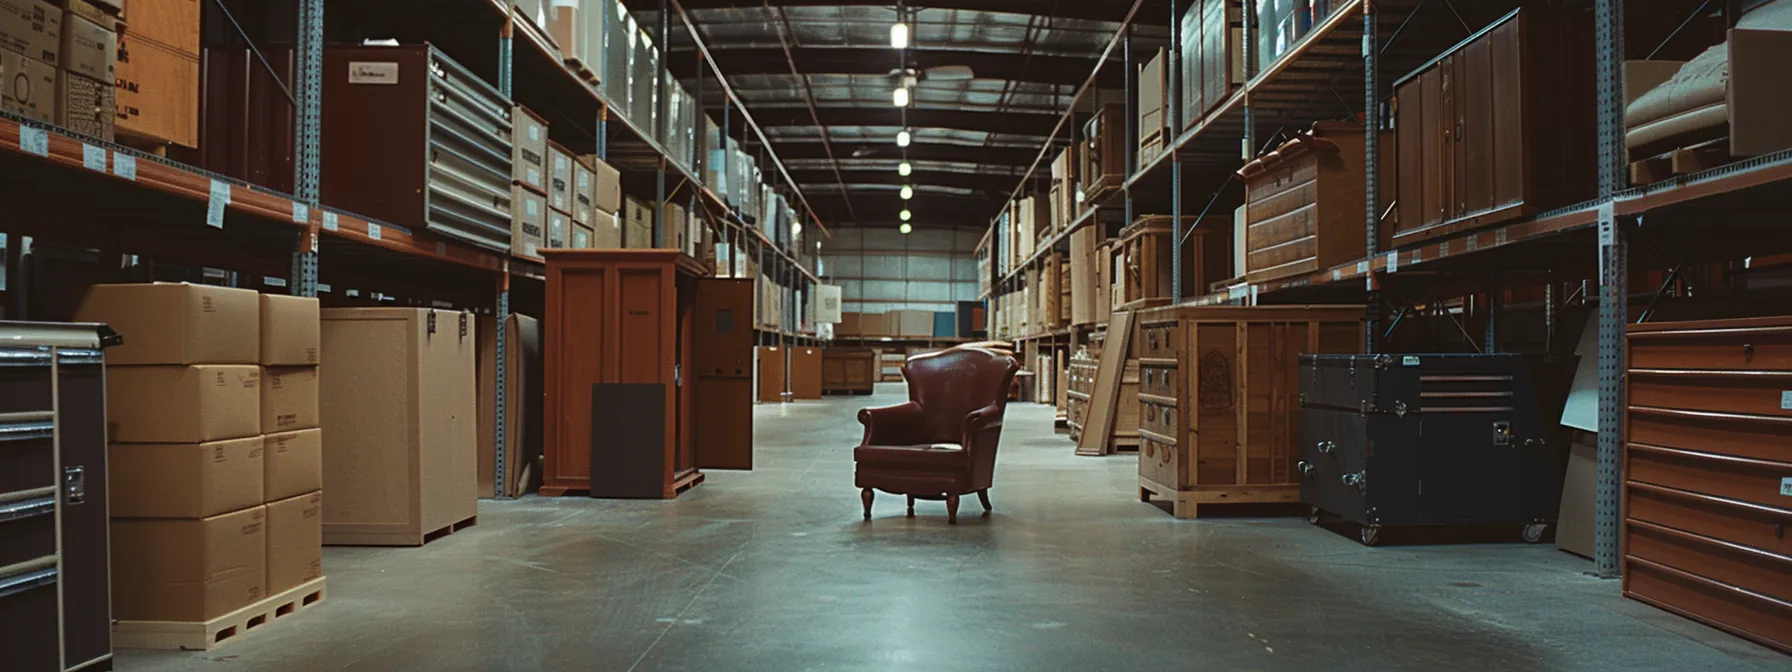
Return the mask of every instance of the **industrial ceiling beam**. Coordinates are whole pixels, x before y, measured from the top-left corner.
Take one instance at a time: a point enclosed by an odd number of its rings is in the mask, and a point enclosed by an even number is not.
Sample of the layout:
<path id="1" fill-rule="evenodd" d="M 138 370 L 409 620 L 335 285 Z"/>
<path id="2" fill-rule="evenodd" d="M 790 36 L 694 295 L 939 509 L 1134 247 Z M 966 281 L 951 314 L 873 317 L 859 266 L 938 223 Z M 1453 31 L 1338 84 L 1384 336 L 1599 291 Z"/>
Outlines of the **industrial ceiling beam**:
<path id="1" fill-rule="evenodd" d="M 927 0 L 916 4 L 928 9 L 975 11 L 1031 15 L 1047 13 L 1053 8 L 1048 0 Z M 1053 14 L 1058 18 L 1117 22 L 1125 17 L 1129 4 L 1096 0 L 1074 0 L 1062 3 Z M 782 7 L 891 7 L 896 3 L 892 0 L 774 0 L 770 4 Z M 764 5 L 763 0 L 680 0 L 687 11 L 757 8 Z M 1147 7 L 1163 7 L 1162 11 L 1145 12 L 1148 17 L 1165 17 L 1169 15 L 1167 0 L 1146 0 Z M 655 0 L 625 0 L 625 5 L 632 10 L 652 11 Z M 1147 25 L 1168 25 L 1167 21 L 1152 20 L 1141 21 Z"/>
<path id="2" fill-rule="evenodd" d="M 1010 133 L 1043 137 L 1051 134 L 1058 119 L 1057 113 L 1039 114 L 1012 112 L 1001 114 L 981 111 L 916 108 L 906 108 L 908 128 L 942 128 L 997 133 Z M 808 110 L 800 108 L 754 106 L 754 114 L 764 128 L 791 126 L 904 126 L 903 109 L 887 105 L 879 107 L 820 106 L 812 117 Z"/>
<path id="3" fill-rule="evenodd" d="M 914 67 L 922 69 L 947 65 L 968 65 L 978 78 L 1073 86 L 1083 83 L 1093 65 L 1093 56 L 1066 56 L 1034 54 L 1029 65 L 1020 51 L 996 52 L 961 49 L 930 49 L 916 47 L 910 61 Z M 833 47 L 806 45 L 789 49 L 802 74 L 885 75 L 892 69 L 888 47 Z M 726 59 L 730 76 L 762 74 L 784 74 L 789 71 L 784 52 L 776 48 L 754 47 L 733 48 L 711 45 L 711 51 Z M 1118 89 L 1124 86 L 1124 74 L 1117 61 L 1102 71 L 1101 87 Z"/>

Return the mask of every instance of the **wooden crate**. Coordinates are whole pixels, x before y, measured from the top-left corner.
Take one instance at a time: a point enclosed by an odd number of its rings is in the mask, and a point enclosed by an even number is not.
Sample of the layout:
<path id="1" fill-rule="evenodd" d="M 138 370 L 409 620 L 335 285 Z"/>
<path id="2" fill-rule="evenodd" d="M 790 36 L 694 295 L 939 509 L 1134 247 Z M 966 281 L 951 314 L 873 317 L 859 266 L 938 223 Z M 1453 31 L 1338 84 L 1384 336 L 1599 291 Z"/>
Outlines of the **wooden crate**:
<path id="1" fill-rule="evenodd" d="M 1125 106 L 1120 103 L 1110 103 L 1105 105 L 1084 124 L 1084 139 L 1080 145 L 1079 169 L 1082 180 L 1082 194 L 1086 203 L 1094 203 L 1108 194 L 1122 187 L 1130 171 L 1126 164 L 1127 154 L 1126 149 Z"/>
<path id="2" fill-rule="evenodd" d="M 1183 126 L 1185 130 L 1197 124 L 1206 113 L 1229 98 L 1235 89 L 1246 80 L 1243 52 L 1244 38 L 1243 16 L 1245 4 L 1240 0 L 1199 0 L 1190 4 L 1182 18 Z"/>
<path id="3" fill-rule="evenodd" d="M 1402 246 L 1593 198 L 1597 187 L 1596 101 L 1585 93 L 1595 89 L 1591 15 L 1528 6 L 1514 11 L 1395 83 L 1394 109 L 1399 137 L 1397 150 L 1384 140 L 1384 155 L 1395 154 L 1398 207 L 1391 227 L 1393 244 Z"/>
<path id="4" fill-rule="evenodd" d="M 822 351 L 822 385 L 824 393 L 866 395 L 873 393 L 875 383 L 879 378 L 877 353 L 870 348 L 856 347 L 829 347 Z"/>
<path id="5" fill-rule="evenodd" d="M 205 622 L 117 621 L 113 627 L 113 643 L 116 648 L 208 651 L 239 640 L 250 632 L 261 632 L 260 628 L 307 610 L 322 603 L 326 594 L 326 578 L 319 577 L 245 607 Z"/>
<path id="6" fill-rule="evenodd" d="M 1160 47 L 1153 58 L 1140 68 L 1138 83 L 1138 125 L 1139 147 L 1138 161 L 1142 166 L 1152 161 L 1163 151 L 1167 141 L 1165 132 L 1168 121 L 1167 51 Z"/>
<path id="7" fill-rule="evenodd" d="M 1122 288 L 1117 307 L 1129 309 L 1158 306 L 1168 303 L 1172 295 L 1172 218 L 1165 215 L 1143 215 L 1120 232 L 1121 270 L 1124 280 L 1116 285 Z M 1231 222 L 1219 217 L 1210 217 L 1204 220 L 1194 217 L 1184 217 L 1184 240 L 1182 260 L 1182 291 L 1185 297 L 1203 293 L 1208 284 L 1231 277 Z"/>
<path id="8" fill-rule="evenodd" d="M 1238 172 L 1245 185 L 1247 209 L 1246 262 L 1243 277 L 1252 283 L 1315 273 L 1362 257 L 1366 250 L 1365 226 L 1366 216 L 1362 127 L 1348 123 L 1322 122 L 1253 161 Z M 1391 146 L 1391 133 L 1383 133 L 1383 146 Z M 1385 195 L 1393 193 L 1386 180 L 1380 181 Z"/>
<path id="9" fill-rule="evenodd" d="M 1631 325 L 1628 337 L 1628 356 L 1623 543 L 1624 595 L 1787 652 L 1792 650 L 1792 539 L 1782 533 L 1792 525 L 1792 455 L 1785 440 L 1792 430 L 1792 342 L 1792 317 L 1763 318 Z"/>
<path id="10" fill-rule="evenodd" d="M 1177 307 L 1151 309 L 1141 314 L 1138 351 L 1140 367 L 1139 399 L 1141 410 L 1139 471 L 1140 499 L 1147 502 L 1153 496 L 1171 500 L 1175 517 L 1195 517 L 1201 504 L 1298 502 L 1301 479 L 1297 470 L 1299 426 L 1298 355 L 1309 353 L 1360 353 L 1364 335 L 1361 306 Z"/>

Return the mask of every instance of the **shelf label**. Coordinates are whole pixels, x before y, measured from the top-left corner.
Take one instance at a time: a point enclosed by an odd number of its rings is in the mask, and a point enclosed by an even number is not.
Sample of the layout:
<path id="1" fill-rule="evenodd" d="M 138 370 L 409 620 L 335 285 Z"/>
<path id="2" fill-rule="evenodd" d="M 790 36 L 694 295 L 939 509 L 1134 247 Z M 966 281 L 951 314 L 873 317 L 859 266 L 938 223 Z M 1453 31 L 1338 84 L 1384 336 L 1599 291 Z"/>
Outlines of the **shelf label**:
<path id="1" fill-rule="evenodd" d="M 1367 274 L 1370 268 L 1370 264 L 1367 260 L 1356 263 L 1356 274 L 1360 275 Z"/>
<path id="2" fill-rule="evenodd" d="M 23 151 L 41 156 L 48 156 L 48 134 L 45 129 L 21 125 L 19 143 Z"/>
<path id="3" fill-rule="evenodd" d="M 1337 281 L 1341 280 L 1342 276 L 1342 269 L 1334 269 L 1332 272 L 1332 280 Z"/>
<path id="4" fill-rule="evenodd" d="M 1407 356 L 1403 356 L 1402 361 L 1402 366 L 1411 367 L 1418 366 L 1422 363 L 1420 357 L 1409 355 Z"/>
<path id="5" fill-rule="evenodd" d="M 1792 497 L 1792 477 L 1786 477 L 1781 479 L 1780 488 L 1780 494 L 1783 496 L 1787 496 Z"/>
<path id="6" fill-rule="evenodd" d="M 118 176 L 133 181 L 137 180 L 137 160 L 135 156 L 123 153 L 118 153 L 113 156 L 113 173 Z"/>
<path id="7" fill-rule="evenodd" d="M 300 224 L 307 224 L 309 220 L 309 207 L 307 204 L 295 201 L 292 205 L 292 218 L 295 223 Z"/>
<path id="8" fill-rule="evenodd" d="M 325 230 L 335 232 L 339 230 L 339 217 L 337 213 L 325 211 L 322 218 L 323 222 L 321 227 Z"/>
<path id="9" fill-rule="evenodd" d="M 1792 410 L 1792 390 L 1787 391 L 1782 391 L 1781 396 L 1780 406 L 1782 410 Z"/>
<path id="10" fill-rule="evenodd" d="M 107 171 L 107 153 L 105 149 L 97 146 L 90 145 L 83 143 L 83 163 L 86 168 L 103 173 Z"/>
<path id="11" fill-rule="evenodd" d="M 1386 273 L 1396 273 L 1399 267 L 1399 261 L 1398 252 L 1389 252 L 1386 256 Z"/>
<path id="12" fill-rule="evenodd" d="M 331 285 L 324 283 L 317 283 L 317 291 L 320 293 L 330 293 L 332 289 Z"/>
<path id="13" fill-rule="evenodd" d="M 368 236 L 374 240 L 381 240 L 382 236 L 381 226 L 377 223 L 369 222 L 367 225 Z"/>
<path id="14" fill-rule="evenodd" d="M 214 228 L 222 229 L 224 225 L 224 217 L 226 209 L 231 201 L 231 187 L 229 183 L 213 178 L 211 182 L 210 195 L 206 218 L 206 224 Z"/>

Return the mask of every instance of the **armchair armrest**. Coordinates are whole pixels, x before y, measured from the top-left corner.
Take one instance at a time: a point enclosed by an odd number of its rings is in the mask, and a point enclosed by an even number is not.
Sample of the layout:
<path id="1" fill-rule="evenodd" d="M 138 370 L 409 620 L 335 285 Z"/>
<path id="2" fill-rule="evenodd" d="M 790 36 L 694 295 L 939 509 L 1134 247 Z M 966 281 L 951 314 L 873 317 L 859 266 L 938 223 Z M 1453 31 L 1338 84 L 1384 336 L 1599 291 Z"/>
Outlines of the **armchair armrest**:
<path id="1" fill-rule="evenodd" d="M 859 411 L 858 418 L 865 430 L 861 445 L 910 445 L 928 442 L 922 439 L 925 422 L 925 413 L 919 404 L 912 401 L 893 406 L 864 408 Z"/>
<path id="2" fill-rule="evenodd" d="M 1002 425 L 1005 407 L 1005 403 L 998 402 L 972 412 L 965 417 L 964 429 L 966 436 L 990 429 L 999 429 Z"/>

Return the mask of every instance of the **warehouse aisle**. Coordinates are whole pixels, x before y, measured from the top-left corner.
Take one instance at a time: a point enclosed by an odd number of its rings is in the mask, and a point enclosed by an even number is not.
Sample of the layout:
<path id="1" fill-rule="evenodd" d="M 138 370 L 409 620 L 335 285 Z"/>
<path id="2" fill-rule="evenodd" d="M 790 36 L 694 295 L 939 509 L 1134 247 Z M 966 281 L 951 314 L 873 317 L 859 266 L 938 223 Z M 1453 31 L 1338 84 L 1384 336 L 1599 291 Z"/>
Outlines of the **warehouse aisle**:
<path id="1" fill-rule="evenodd" d="M 861 434 L 852 414 L 861 406 L 899 401 L 900 385 L 883 385 L 876 396 L 756 407 L 758 469 L 750 473 L 712 472 L 707 483 L 674 502 L 536 498 L 482 504 L 480 525 L 418 549 L 325 549 L 330 594 L 324 606 L 210 653 L 120 651 L 119 670 L 829 670 L 932 669 L 997 670 L 1556 670 L 1785 670 L 1785 657 L 1618 596 L 1615 584 L 1582 576 L 1591 565 L 1544 546 L 1510 544 L 1370 549 L 1292 518 L 1180 522 L 1136 500 L 1134 458 L 1075 458 L 1068 440 L 1049 433 L 1049 407 L 1011 406 L 988 519 L 970 513 L 948 528 L 941 503 L 919 503 L 917 519 L 903 519 L 901 497 L 880 496 L 873 522 L 862 522 L 849 451 Z"/>

